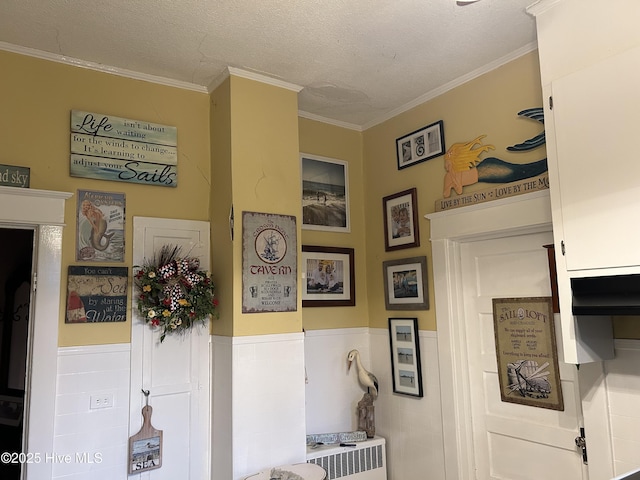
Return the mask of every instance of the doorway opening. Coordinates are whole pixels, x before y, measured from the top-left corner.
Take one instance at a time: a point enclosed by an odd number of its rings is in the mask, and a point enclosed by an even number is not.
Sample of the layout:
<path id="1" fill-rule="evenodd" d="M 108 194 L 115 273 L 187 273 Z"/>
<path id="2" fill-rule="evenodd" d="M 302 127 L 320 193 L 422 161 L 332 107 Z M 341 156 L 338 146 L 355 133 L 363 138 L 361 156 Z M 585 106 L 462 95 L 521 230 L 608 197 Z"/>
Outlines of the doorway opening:
<path id="1" fill-rule="evenodd" d="M 33 228 L 0 228 L 0 451 L 21 454 L 25 443 L 25 432 L 29 363 L 29 339 L 34 250 L 35 232 Z M 20 461 L 5 463 L 0 463 L 0 478 L 8 480 L 20 480 L 22 473 Z"/>

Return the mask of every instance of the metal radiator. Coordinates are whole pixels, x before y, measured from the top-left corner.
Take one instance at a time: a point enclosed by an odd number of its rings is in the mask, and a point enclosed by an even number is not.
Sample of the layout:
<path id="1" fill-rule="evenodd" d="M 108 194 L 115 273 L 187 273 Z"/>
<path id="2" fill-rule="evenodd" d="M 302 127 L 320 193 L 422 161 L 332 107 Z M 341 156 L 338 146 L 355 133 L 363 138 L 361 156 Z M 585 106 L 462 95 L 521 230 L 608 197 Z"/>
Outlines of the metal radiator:
<path id="1" fill-rule="evenodd" d="M 337 445 L 320 446 L 314 449 L 307 447 L 307 463 L 313 463 L 322 467 L 327 473 L 326 480 L 342 479 L 349 480 L 387 480 L 385 439 L 381 437 L 375 437 L 372 439 L 354 443 L 355 447 L 341 447 Z"/>

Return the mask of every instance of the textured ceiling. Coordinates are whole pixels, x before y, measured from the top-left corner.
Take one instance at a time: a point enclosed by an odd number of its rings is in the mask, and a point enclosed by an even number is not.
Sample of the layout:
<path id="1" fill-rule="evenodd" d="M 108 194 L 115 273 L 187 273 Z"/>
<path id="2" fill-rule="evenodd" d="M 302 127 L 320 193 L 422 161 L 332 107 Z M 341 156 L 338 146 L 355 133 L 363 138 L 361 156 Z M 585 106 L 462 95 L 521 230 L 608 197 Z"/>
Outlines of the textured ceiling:
<path id="1" fill-rule="evenodd" d="M 524 11 L 533 0 L 485 0 L 463 5 L 452 0 L 247 0 L 0 0 L 0 48 L 26 47 L 72 63 L 85 64 L 116 72 L 133 72 L 188 83 L 208 90 L 229 66 L 301 86 L 299 109 L 307 114 L 362 128 L 375 124 L 414 102 L 487 68 L 535 48 L 535 20 Z"/>

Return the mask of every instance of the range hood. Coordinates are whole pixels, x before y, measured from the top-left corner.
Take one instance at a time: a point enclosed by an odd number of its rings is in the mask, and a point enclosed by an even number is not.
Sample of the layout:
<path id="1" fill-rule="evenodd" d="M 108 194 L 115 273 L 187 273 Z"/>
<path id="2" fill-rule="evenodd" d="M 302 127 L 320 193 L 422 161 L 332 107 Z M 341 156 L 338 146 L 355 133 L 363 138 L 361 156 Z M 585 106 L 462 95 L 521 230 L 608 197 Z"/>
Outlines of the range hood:
<path id="1" fill-rule="evenodd" d="M 630 275 L 604 276 L 595 277 L 571 278 L 572 296 L 572 310 L 574 315 L 640 315 L 640 273 Z"/>

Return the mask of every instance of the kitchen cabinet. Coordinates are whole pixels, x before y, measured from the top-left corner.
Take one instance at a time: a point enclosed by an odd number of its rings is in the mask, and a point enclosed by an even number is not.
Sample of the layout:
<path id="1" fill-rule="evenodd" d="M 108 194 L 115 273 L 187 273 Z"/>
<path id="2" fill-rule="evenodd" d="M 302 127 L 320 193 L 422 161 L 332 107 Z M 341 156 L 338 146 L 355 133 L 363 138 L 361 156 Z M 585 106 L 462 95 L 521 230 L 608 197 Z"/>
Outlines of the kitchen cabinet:
<path id="1" fill-rule="evenodd" d="M 633 27 L 640 15 L 640 2 L 629 0 L 540 0 L 527 9 L 536 18 L 541 78 L 544 102 L 546 139 L 560 315 L 561 349 L 564 362 L 579 364 L 609 359 L 614 356 L 611 317 L 606 315 L 573 315 L 571 280 L 580 277 L 640 274 L 640 223 L 636 219 L 640 206 L 640 157 L 636 140 L 640 136 L 640 29 Z"/>
<path id="2" fill-rule="evenodd" d="M 560 243 L 566 269 L 571 272 L 583 270 L 628 268 L 637 269 L 640 265 L 640 224 L 638 217 L 640 200 L 640 47 L 636 47 L 553 81 L 547 107 L 553 118 L 555 134 L 555 158 L 549 157 L 557 171 L 556 183 L 550 186 L 555 190 L 552 201 L 559 214 L 554 219 L 554 232 L 561 233 Z"/>

